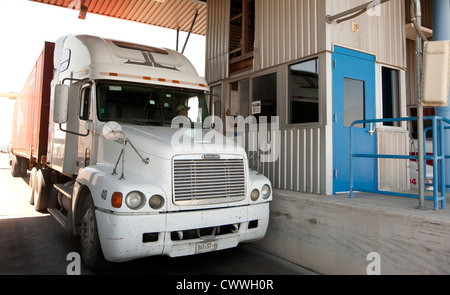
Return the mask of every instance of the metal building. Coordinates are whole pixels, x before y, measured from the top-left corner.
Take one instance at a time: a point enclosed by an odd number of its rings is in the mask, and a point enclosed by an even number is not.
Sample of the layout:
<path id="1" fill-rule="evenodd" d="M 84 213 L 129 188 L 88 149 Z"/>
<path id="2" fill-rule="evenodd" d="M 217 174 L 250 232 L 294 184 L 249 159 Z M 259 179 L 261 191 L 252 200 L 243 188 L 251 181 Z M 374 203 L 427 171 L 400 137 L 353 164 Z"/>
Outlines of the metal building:
<path id="1" fill-rule="evenodd" d="M 432 252 L 422 250 L 430 246 L 430 230 L 423 227 L 425 221 L 413 209 L 402 212 L 390 208 L 396 201 L 384 199 L 386 206 L 348 203 L 338 198 L 320 197 L 350 191 L 350 166 L 355 187 L 370 191 L 408 191 L 410 187 L 410 160 L 365 158 L 356 160 L 354 165 L 349 165 L 350 151 L 350 127 L 355 120 L 398 118 L 418 115 L 416 94 L 420 93 L 416 78 L 416 32 L 412 22 L 411 1 L 319 0 L 208 0 L 206 77 L 211 86 L 215 114 L 223 117 L 229 108 L 232 115 L 279 116 L 279 129 L 266 136 L 275 143 L 280 143 L 278 161 L 263 164 L 260 171 L 270 178 L 277 189 L 273 204 L 269 233 L 259 247 L 280 257 L 325 273 L 366 273 L 366 255 L 372 251 L 382 253 L 384 273 L 448 273 L 448 259 L 439 259 L 447 252 L 448 230 L 438 230 Z M 410 122 L 385 122 L 354 125 L 351 143 L 352 153 L 388 155 L 408 155 L 413 151 L 411 137 L 417 136 L 417 125 Z M 422 33 L 431 40 L 433 36 L 433 13 L 438 1 L 422 0 Z M 435 223 L 442 227 L 448 221 L 445 214 L 439 216 Z M 434 115 L 435 108 L 424 108 L 425 115 Z M 254 113 L 253 103 L 259 106 Z"/>
<path id="2" fill-rule="evenodd" d="M 371 7 L 363 13 L 351 18 L 347 16 L 331 21 L 326 17 L 339 14 L 368 2 L 361 0 L 330 0 L 324 1 L 300 0 L 209 0 L 208 5 L 206 77 L 216 98 L 217 113 L 224 117 L 226 109 L 230 109 L 232 115 L 249 116 L 253 101 L 262 102 L 262 111 L 257 116 L 280 116 L 280 131 L 276 134 L 281 140 L 280 156 L 277 162 L 264 164 L 261 171 L 272 179 L 274 187 L 287 190 L 326 195 L 348 191 L 348 126 L 356 119 L 404 117 L 412 112 L 408 109 L 414 106 L 414 41 L 409 41 L 409 1 L 391 1 Z M 404 161 L 379 160 L 377 164 L 362 160 L 355 173 L 362 186 L 401 190 L 409 188 L 408 162 Z M 379 154 L 409 154 L 409 135 L 406 123 L 372 126 L 368 123 L 355 131 L 356 147 L 372 145 L 370 136 L 377 138 L 377 147 Z M 425 1 L 425 23 L 430 27 L 430 17 L 431 1 Z M 373 165 L 378 165 L 378 173 L 373 172 Z"/>

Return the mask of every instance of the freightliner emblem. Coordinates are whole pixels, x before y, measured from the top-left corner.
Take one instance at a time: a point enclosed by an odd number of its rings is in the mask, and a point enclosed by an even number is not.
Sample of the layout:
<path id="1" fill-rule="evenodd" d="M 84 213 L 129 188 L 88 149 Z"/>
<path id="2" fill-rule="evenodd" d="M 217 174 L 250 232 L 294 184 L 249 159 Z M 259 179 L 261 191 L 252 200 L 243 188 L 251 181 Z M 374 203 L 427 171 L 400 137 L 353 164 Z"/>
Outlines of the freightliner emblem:
<path id="1" fill-rule="evenodd" d="M 216 160 L 221 158 L 220 155 L 212 154 L 206 154 L 201 157 L 205 160 Z"/>

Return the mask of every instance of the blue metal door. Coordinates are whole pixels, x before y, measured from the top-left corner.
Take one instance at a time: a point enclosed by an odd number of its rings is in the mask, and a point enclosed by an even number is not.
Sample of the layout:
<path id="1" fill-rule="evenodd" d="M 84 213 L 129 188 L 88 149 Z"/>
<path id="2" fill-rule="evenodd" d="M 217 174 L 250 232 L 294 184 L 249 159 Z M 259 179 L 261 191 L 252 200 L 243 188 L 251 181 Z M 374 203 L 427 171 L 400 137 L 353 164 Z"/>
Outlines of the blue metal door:
<path id="1" fill-rule="evenodd" d="M 333 162 L 334 176 L 333 189 L 334 193 L 350 191 L 350 125 L 357 120 L 375 119 L 375 56 L 335 46 L 333 56 Z M 356 158 L 353 162 L 354 188 L 362 190 L 375 190 L 377 185 L 376 159 Z M 354 154 L 370 154 L 376 152 L 376 134 L 374 124 L 360 124 L 353 127 L 352 149 Z"/>

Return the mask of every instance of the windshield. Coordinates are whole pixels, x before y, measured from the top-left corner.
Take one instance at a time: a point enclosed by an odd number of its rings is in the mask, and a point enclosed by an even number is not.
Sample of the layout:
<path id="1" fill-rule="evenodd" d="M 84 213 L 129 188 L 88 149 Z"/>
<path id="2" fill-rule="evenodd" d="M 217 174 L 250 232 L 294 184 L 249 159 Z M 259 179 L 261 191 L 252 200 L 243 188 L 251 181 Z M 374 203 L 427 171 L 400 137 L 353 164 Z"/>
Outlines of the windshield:
<path id="1" fill-rule="evenodd" d="M 187 116 L 193 124 L 202 124 L 208 114 L 205 95 L 202 91 L 182 88 L 173 88 L 151 85 L 124 83 L 120 83 L 109 81 L 102 81 L 97 84 L 97 115 L 99 120 L 103 122 L 112 121 L 143 125 L 151 125 L 156 126 L 171 125 L 172 119 L 178 116 Z"/>

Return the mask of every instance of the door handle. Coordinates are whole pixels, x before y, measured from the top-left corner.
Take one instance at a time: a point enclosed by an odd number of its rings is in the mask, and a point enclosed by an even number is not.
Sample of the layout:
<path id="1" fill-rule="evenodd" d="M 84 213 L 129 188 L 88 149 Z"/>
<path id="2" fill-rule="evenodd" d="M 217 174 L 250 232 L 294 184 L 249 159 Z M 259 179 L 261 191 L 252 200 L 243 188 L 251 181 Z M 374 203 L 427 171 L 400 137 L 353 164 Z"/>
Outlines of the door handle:
<path id="1" fill-rule="evenodd" d="M 370 130 L 367 132 L 371 135 L 369 136 L 373 136 L 376 130 L 373 123 L 370 123 Z"/>

